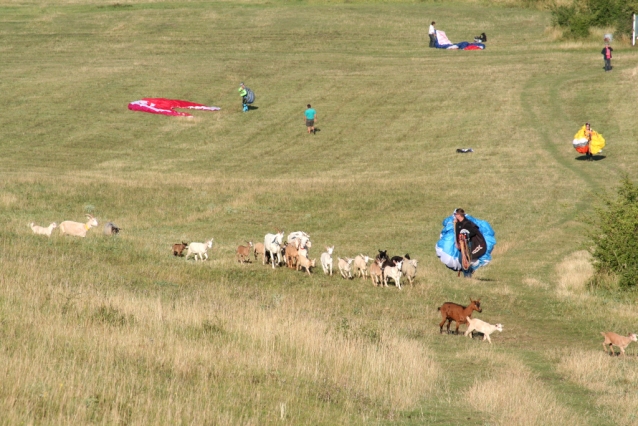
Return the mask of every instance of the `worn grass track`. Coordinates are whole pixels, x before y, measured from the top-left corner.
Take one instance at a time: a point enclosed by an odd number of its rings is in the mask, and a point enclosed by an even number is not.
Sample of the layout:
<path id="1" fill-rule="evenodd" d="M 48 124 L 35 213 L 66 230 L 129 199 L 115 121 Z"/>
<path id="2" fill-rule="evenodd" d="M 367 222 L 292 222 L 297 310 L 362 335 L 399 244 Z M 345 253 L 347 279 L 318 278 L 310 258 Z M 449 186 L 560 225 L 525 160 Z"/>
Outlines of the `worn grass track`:
<path id="1" fill-rule="evenodd" d="M 615 46 L 614 72 L 603 73 L 598 41 L 556 42 L 545 32 L 550 16 L 538 11 L 463 3 L 379 2 L 211 2 L 137 1 L 107 4 L 95 1 L 0 2 L 0 90 L 6 102 L 0 120 L 0 336 L 1 406 L 6 424 L 505 424 L 634 424 L 635 415 L 618 407 L 638 407 L 636 349 L 629 347 L 627 360 L 600 356 L 599 331 L 634 332 L 636 294 L 590 294 L 584 284 L 589 274 L 581 221 L 603 192 L 613 187 L 624 172 L 635 179 L 638 156 L 632 104 L 636 96 L 636 53 L 624 45 Z M 310 232 L 315 245 L 310 254 L 318 258 L 324 245 L 336 245 L 334 258 L 384 250 L 420 259 L 416 286 L 380 289 L 367 282 L 307 274 L 234 261 L 234 248 L 248 239 L 259 241 L 276 227 Z M 470 280 L 459 279 L 439 262 L 433 251 L 442 219 L 458 206 L 494 225 L 498 240 L 493 263 Z M 459 336 L 439 335 L 437 306 L 446 301 L 464 302 L 480 296 L 485 310 L 477 317 L 506 326 L 491 345 Z M 86 239 L 34 236 L 26 224 L 82 219 L 87 212 L 124 228 L 119 238 L 109 239 L 92 229 Z M 218 113 L 195 112 L 190 120 L 129 112 L 126 103 L 144 97 L 178 98 L 223 107 Z M 427 26 L 432 19 L 456 42 L 485 31 L 490 39 L 484 52 L 453 52 L 427 49 Z M 586 120 L 609 140 L 604 159 L 590 163 L 580 161 L 569 141 Z M 177 241 L 201 241 L 216 238 L 210 261 L 198 264 L 171 257 L 170 246 Z M 242 80 L 257 93 L 256 108 L 244 115 L 236 90 Z M 319 113 L 318 135 L 306 135 L 302 112 L 310 102 Z M 474 147 L 473 155 L 455 154 L 459 147 Z"/>

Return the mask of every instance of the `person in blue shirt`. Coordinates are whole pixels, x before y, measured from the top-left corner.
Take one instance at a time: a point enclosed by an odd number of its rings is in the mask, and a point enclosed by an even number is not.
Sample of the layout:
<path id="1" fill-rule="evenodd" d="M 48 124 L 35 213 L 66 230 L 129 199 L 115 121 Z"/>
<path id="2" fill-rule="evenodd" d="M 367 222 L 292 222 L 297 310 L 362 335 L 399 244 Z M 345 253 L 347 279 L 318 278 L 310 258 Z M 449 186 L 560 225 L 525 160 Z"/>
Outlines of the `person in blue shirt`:
<path id="1" fill-rule="evenodd" d="M 314 126 L 317 118 L 317 114 L 315 110 L 311 108 L 311 104 L 307 104 L 307 109 L 304 114 L 305 114 L 306 123 L 308 134 L 312 133 L 316 135 L 316 130 Z"/>

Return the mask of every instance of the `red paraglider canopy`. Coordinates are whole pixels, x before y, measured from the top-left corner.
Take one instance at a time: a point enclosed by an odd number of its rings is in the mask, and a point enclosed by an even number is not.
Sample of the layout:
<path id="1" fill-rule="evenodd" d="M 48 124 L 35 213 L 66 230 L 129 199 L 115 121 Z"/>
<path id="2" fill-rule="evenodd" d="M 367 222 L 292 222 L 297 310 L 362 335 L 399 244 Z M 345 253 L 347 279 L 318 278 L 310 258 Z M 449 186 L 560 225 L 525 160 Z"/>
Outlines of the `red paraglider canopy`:
<path id="1" fill-rule="evenodd" d="M 192 116 L 191 114 L 173 110 L 176 108 L 190 109 L 210 111 L 215 111 L 220 110 L 220 108 L 181 100 L 174 100 L 162 98 L 144 98 L 141 100 L 135 101 L 128 104 L 128 109 L 131 110 L 171 116 Z"/>

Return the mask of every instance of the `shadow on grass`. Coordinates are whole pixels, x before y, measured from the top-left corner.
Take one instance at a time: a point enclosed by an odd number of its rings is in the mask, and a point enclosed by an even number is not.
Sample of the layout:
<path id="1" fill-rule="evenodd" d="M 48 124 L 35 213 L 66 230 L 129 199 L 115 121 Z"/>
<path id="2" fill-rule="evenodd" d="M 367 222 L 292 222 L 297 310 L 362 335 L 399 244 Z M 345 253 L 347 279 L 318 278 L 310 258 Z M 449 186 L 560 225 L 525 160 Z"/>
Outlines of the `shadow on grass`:
<path id="1" fill-rule="evenodd" d="M 592 157 L 592 161 L 600 161 L 606 158 L 606 156 L 602 155 L 593 155 Z M 578 161 L 587 161 L 587 157 L 586 155 L 582 155 L 575 158 Z"/>
<path id="2" fill-rule="evenodd" d="M 475 280 L 485 282 L 495 282 L 498 280 L 491 278 L 474 278 Z"/>
<path id="3" fill-rule="evenodd" d="M 249 105 L 248 108 L 248 110 L 256 110 L 260 107 Z"/>

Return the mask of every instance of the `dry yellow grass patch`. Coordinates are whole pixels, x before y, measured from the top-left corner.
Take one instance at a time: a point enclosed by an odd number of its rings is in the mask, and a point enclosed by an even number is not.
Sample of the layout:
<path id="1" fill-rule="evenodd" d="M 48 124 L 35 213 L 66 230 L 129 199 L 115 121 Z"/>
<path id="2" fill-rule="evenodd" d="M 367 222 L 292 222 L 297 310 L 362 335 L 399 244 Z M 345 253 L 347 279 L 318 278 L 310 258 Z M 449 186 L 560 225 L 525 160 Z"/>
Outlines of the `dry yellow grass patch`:
<path id="1" fill-rule="evenodd" d="M 536 278 L 530 277 L 525 277 L 522 282 L 526 285 L 533 288 L 547 288 L 550 286 L 549 285 Z"/>
<path id="2" fill-rule="evenodd" d="M 588 252 L 583 250 L 571 254 L 565 258 L 562 262 L 558 264 L 556 268 L 558 276 L 557 287 L 558 295 L 562 297 L 571 297 L 577 295 L 582 295 L 586 290 L 586 285 L 589 279 L 593 276 L 594 270 L 592 264 L 591 256 Z"/>
<path id="3" fill-rule="evenodd" d="M 466 393 L 466 400 L 474 409 L 488 414 L 492 417 L 494 424 L 503 425 L 546 425 L 550 424 L 579 425 L 583 422 L 566 408 L 560 405 L 550 390 L 520 362 L 504 355 L 495 353 L 489 347 L 483 347 L 466 355 L 466 357 L 472 356 L 481 358 L 489 362 L 494 372 L 487 379 L 479 377 Z"/>
<path id="4" fill-rule="evenodd" d="M 633 359 L 622 359 L 604 354 L 601 347 L 601 351 L 568 350 L 560 356 L 560 362 L 557 368 L 559 372 L 570 380 L 584 387 L 597 394 L 596 401 L 608 416 L 618 425 L 635 425 L 638 421 L 638 395 L 635 390 L 638 386 L 638 363 Z"/>

